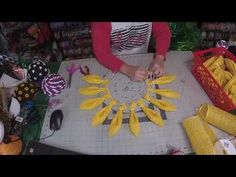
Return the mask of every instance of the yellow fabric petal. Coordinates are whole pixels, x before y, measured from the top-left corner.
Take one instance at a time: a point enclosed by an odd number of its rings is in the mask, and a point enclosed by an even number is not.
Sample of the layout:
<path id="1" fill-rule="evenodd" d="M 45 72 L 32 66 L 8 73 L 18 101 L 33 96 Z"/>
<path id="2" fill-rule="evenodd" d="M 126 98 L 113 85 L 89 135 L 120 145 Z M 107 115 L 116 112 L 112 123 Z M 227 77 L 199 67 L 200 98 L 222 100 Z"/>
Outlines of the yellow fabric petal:
<path id="1" fill-rule="evenodd" d="M 224 74 L 226 79 L 229 80 L 231 80 L 233 76 L 229 71 L 225 71 L 224 69 Z"/>
<path id="2" fill-rule="evenodd" d="M 232 75 L 236 75 L 236 65 L 234 61 L 230 59 L 226 58 L 225 59 L 225 63 L 227 68 L 230 72 Z"/>
<path id="3" fill-rule="evenodd" d="M 164 97 L 171 98 L 179 98 L 180 96 L 181 95 L 177 92 L 173 91 L 170 89 L 157 89 L 147 88 L 148 91 L 152 93 L 154 93 L 160 95 Z"/>
<path id="4" fill-rule="evenodd" d="M 87 75 L 82 78 L 83 80 L 89 83 L 94 84 L 107 84 L 110 82 L 107 80 L 103 80 L 100 76 L 93 74 L 89 74 L 91 75 Z"/>
<path id="5" fill-rule="evenodd" d="M 95 114 L 92 120 L 92 126 L 95 127 L 103 123 L 108 117 L 108 116 L 110 113 L 112 109 L 112 108 L 117 102 L 116 100 L 112 99 L 110 103 L 105 107 L 99 111 Z"/>
<path id="6" fill-rule="evenodd" d="M 89 110 L 93 109 L 97 107 L 105 101 L 106 99 L 111 98 L 111 95 L 109 94 L 104 95 L 103 97 L 95 98 L 88 99 L 83 101 L 80 105 L 80 109 L 83 110 Z"/>
<path id="7" fill-rule="evenodd" d="M 191 144 L 194 151 L 197 155 L 211 155 L 215 154 L 214 145 L 206 131 L 204 126 L 201 120 L 198 116 L 194 116 L 189 118 L 188 118 L 183 121 L 183 126 L 186 132 Z"/>
<path id="8" fill-rule="evenodd" d="M 117 134 L 121 127 L 122 126 L 123 112 L 127 107 L 126 104 L 122 104 L 118 109 L 118 110 L 117 114 L 113 117 L 112 121 L 109 127 L 109 137 L 111 137 Z"/>
<path id="9" fill-rule="evenodd" d="M 207 104 L 203 104 L 198 110 L 197 113 L 202 119 L 216 127 L 232 135 L 236 136 L 236 116 L 231 114 L 216 107 L 212 105 Z"/>
<path id="10" fill-rule="evenodd" d="M 139 99 L 137 103 L 138 103 L 139 107 L 141 107 L 141 108 L 146 115 L 153 123 L 162 127 L 164 123 L 163 120 L 159 114 L 153 110 L 145 106 L 144 101 L 143 99 Z"/>
<path id="11" fill-rule="evenodd" d="M 203 63 L 203 64 L 205 67 L 209 67 L 217 58 L 217 56 L 214 56 L 210 58 Z"/>
<path id="12" fill-rule="evenodd" d="M 130 107 L 131 112 L 130 115 L 129 123 L 130 131 L 136 136 L 138 136 L 140 133 L 140 127 L 139 120 L 136 114 L 135 109 L 137 105 L 137 103 L 135 102 L 131 102 Z"/>
<path id="13" fill-rule="evenodd" d="M 165 100 L 157 99 L 152 98 L 149 94 L 146 94 L 144 97 L 145 99 L 159 108 L 166 111 L 174 111 L 176 110 L 176 106 L 173 104 Z"/>
<path id="14" fill-rule="evenodd" d="M 219 56 L 208 68 L 208 70 L 212 71 L 213 72 L 216 68 L 220 68 L 225 69 L 224 60 L 223 56 Z"/>
<path id="15" fill-rule="evenodd" d="M 102 88 L 95 86 L 86 86 L 88 87 L 83 87 L 79 89 L 79 93 L 83 95 L 95 95 L 99 93 L 103 92 L 107 89 L 106 88 Z"/>
<path id="16" fill-rule="evenodd" d="M 236 84 L 236 75 L 234 76 L 233 77 L 233 78 L 227 82 L 227 83 L 224 87 L 225 92 L 228 94 L 230 89 L 231 89 L 232 85 Z"/>
<path id="17" fill-rule="evenodd" d="M 175 80 L 176 78 L 176 76 L 174 75 L 166 75 L 168 76 L 163 76 L 154 80 L 151 81 L 151 84 L 155 84 L 162 85 L 167 84 Z"/>

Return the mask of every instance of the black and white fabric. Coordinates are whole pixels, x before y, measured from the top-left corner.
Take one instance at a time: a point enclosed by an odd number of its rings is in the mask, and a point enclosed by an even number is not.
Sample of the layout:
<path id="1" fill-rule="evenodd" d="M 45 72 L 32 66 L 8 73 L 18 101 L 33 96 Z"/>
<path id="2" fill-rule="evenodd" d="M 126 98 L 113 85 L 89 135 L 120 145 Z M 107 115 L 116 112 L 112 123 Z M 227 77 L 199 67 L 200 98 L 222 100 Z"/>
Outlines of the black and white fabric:
<path id="1" fill-rule="evenodd" d="M 28 76 L 29 80 L 36 82 L 38 81 L 42 81 L 44 78 L 44 77 L 48 75 L 49 71 L 48 66 L 42 61 L 38 61 L 33 63 L 29 66 L 28 71 Z"/>
<path id="2" fill-rule="evenodd" d="M 16 63 L 17 61 L 17 59 L 13 57 L 5 55 L 1 55 L 0 53 L 0 65 L 4 64 L 3 63 L 3 61 L 8 61 L 12 63 Z"/>

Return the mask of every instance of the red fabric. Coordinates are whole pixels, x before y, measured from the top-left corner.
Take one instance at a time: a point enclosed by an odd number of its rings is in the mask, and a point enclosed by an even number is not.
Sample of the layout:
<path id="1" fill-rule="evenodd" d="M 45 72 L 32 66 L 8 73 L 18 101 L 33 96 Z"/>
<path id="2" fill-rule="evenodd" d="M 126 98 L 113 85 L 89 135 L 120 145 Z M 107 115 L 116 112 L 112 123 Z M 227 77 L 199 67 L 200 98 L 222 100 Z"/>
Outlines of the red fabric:
<path id="1" fill-rule="evenodd" d="M 111 22 L 92 22 L 91 25 L 92 36 L 93 50 L 95 55 L 97 59 L 101 64 L 115 72 L 119 71 L 120 68 L 124 62 L 120 59 L 112 54 L 110 36 L 112 28 L 111 26 Z M 170 41 L 171 35 L 168 23 L 164 22 L 153 22 L 152 28 L 152 32 L 156 41 L 156 54 L 165 56 L 170 44 Z"/>

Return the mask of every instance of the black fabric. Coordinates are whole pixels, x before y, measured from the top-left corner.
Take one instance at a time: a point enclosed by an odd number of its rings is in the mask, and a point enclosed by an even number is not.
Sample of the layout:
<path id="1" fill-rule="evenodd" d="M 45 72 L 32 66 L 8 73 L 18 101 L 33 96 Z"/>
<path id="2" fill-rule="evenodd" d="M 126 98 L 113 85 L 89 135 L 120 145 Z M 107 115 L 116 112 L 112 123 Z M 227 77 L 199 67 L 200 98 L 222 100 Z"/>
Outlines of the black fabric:
<path id="1" fill-rule="evenodd" d="M 43 80 L 44 78 L 48 73 L 48 67 L 45 63 L 41 61 L 36 61 L 38 62 L 33 63 L 29 66 L 28 75 L 28 76 L 31 81 L 35 81 L 34 82 Z"/>
<path id="2" fill-rule="evenodd" d="M 32 99 L 34 96 L 37 90 L 35 85 L 33 83 L 27 82 L 25 82 L 20 84 L 16 87 L 15 91 L 16 99 L 20 102 L 29 101 L 27 100 L 32 100 Z"/>
<path id="3" fill-rule="evenodd" d="M 44 144 L 34 141 L 30 141 L 26 149 L 26 155 L 85 155 L 80 153 L 79 153 L 66 150 L 55 147 L 54 147 Z"/>

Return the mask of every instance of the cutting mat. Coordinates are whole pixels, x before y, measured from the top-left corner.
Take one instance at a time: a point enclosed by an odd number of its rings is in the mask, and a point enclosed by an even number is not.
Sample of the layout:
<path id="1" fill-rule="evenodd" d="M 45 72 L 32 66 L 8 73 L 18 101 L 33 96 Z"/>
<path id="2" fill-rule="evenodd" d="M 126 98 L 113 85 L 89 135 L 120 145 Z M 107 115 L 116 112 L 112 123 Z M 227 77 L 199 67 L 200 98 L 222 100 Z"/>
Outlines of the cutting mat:
<path id="1" fill-rule="evenodd" d="M 123 124 L 119 133 L 113 138 L 108 138 L 108 128 L 113 115 L 117 112 L 115 108 L 104 124 L 96 128 L 91 128 L 91 121 L 94 114 L 108 103 L 105 103 L 100 107 L 91 111 L 83 111 L 79 109 L 80 103 L 89 96 L 78 95 L 78 88 L 88 85 L 81 80 L 82 75 L 78 72 L 72 77 L 71 89 L 66 89 L 59 95 L 50 99 L 59 99 L 64 101 L 59 105 L 53 109 L 47 111 L 41 133 L 41 138 L 48 136 L 52 133 L 49 127 L 49 119 L 53 110 L 61 108 L 64 113 L 64 118 L 61 129 L 55 133 L 52 137 L 42 140 L 42 143 L 77 152 L 88 154 L 163 154 L 167 152 L 169 145 L 180 149 L 186 153 L 190 153 L 191 149 L 187 138 L 182 126 L 183 119 L 193 115 L 196 109 L 203 103 L 212 103 L 193 76 L 190 71 L 192 56 L 192 52 L 186 52 L 172 51 L 167 54 L 167 59 L 165 63 L 166 74 L 175 74 L 177 77 L 176 81 L 164 86 L 160 86 L 160 88 L 166 88 L 175 90 L 181 94 L 181 98 L 177 99 L 164 99 L 170 101 L 177 106 L 177 111 L 173 112 L 169 112 L 161 111 L 161 115 L 164 120 L 164 126 L 161 128 L 151 123 L 141 111 L 137 109 L 141 130 L 139 137 L 134 137 L 130 132 L 128 123 L 129 119 L 128 112 L 124 114 Z M 131 82 L 128 77 L 117 73 L 112 73 L 101 65 L 94 59 L 87 59 L 83 60 L 76 60 L 73 62 L 89 66 L 92 73 L 97 74 L 105 78 L 110 78 L 109 88 L 113 96 L 119 100 L 127 103 L 140 97 L 144 94 L 145 86 L 144 82 L 136 83 Z M 128 63 L 146 68 L 152 59 L 153 54 L 139 54 L 135 55 L 121 56 L 122 59 Z M 68 76 L 66 68 L 71 61 L 62 63 L 58 72 L 67 80 Z M 215 129 L 219 137 L 224 137 L 227 135 Z M 148 105 L 153 109 L 160 111 L 152 105 Z M 158 100 L 161 98 L 157 96 Z"/>

